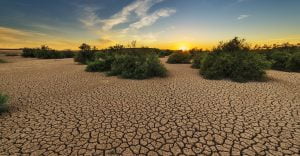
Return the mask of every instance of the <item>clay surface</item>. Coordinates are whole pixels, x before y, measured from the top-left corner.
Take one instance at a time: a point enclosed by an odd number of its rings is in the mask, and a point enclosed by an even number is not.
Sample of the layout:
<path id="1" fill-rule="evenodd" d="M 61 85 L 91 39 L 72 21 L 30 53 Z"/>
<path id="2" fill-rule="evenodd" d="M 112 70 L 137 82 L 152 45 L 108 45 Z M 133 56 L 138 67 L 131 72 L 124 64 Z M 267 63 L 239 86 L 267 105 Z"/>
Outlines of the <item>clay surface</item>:
<path id="1" fill-rule="evenodd" d="M 101 73 L 88 73 L 84 71 L 85 66 L 75 64 L 72 59 L 54 60 L 48 60 L 26 59 L 18 57 L 0 57 L 11 61 L 0 65 L 0 91 L 5 92 L 10 96 L 10 112 L 0 115 L 0 155 L 154 155 L 258 155 L 299 155 L 300 140 L 300 74 L 275 71 L 268 71 L 269 82 L 236 83 L 226 80 L 215 81 L 203 79 L 195 69 L 191 69 L 189 65 L 166 65 L 170 75 L 166 78 L 157 78 L 146 80 L 127 80 L 114 77 L 107 77 Z"/>

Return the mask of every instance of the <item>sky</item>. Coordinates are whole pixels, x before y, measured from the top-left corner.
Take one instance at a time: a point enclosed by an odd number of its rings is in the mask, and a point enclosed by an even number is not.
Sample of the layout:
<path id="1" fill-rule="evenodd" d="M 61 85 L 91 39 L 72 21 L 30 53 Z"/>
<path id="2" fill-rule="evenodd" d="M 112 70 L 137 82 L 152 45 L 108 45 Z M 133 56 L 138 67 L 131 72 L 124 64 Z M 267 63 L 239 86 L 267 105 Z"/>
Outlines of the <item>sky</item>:
<path id="1" fill-rule="evenodd" d="M 250 44 L 268 44 L 288 42 L 293 43 L 300 43 L 300 0 L 0 0 L 0 48 L 11 48 L 38 47 L 45 44 L 52 48 L 59 49 L 77 49 L 81 43 L 86 43 L 101 48 L 105 48 L 117 44 L 128 45 L 132 40 L 137 40 L 137 46 L 145 46 L 166 49 L 187 49 L 195 47 L 206 49 L 210 49 L 221 41 L 225 41 L 231 39 L 236 36 L 246 39 Z"/>

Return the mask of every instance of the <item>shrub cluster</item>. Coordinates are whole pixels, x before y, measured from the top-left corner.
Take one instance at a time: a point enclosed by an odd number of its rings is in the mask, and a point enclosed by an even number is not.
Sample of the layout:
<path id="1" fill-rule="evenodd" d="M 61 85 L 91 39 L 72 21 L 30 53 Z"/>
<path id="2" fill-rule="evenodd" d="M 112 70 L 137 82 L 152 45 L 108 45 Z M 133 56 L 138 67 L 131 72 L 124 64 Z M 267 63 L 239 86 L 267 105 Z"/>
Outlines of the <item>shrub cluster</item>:
<path id="1" fill-rule="evenodd" d="M 201 65 L 203 61 L 207 55 L 209 53 L 205 52 L 198 52 L 200 53 L 193 54 L 192 61 L 192 65 L 191 67 L 196 69 L 200 69 Z"/>
<path id="2" fill-rule="evenodd" d="M 159 59 L 156 55 L 152 54 L 145 55 L 141 54 L 142 55 L 130 54 L 124 54 L 126 55 L 120 54 L 122 55 L 117 55 L 115 56 L 115 60 L 112 64 L 111 68 L 110 75 L 118 75 L 124 78 L 135 79 L 144 79 L 152 77 L 162 77 L 166 76 L 166 72 L 167 72 L 166 68 L 161 64 Z"/>
<path id="3" fill-rule="evenodd" d="M 80 49 L 81 50 L 77 53 L 76 54 L 74 58 L 74 61 L 82 64 L 89 64 L 87 63 L 95 61 L 95 55 L 96 49 L 92 49 L 90 45 L 84 43 L 79 47 Z"/>
<path id="4" fill-rule="evenodd" d="M 1 93 L 0 94 L 0 113 L 6 111 L 7 110 L 7 106 L 8 96 Z"/>
<path id="5" fill-rule="evenodd" d="M 191 55 L 188 53 L 180 52 L 176 52 L 172 54 L 171 54 L 168 59 L 167 62 L 167 63 L 172 64 L 189 64 L 191 60 Z"/>
<path id="6" fill-rule="evenodd" d="M 41 46 L 41 48 L 24 48 L 22 52 L 22 56 L 25 57 L 35 58 L 44 59 L 56 59 L 71 58 L 75 55 L 74 54 L 73 52 L 69 50 L 59 51 L 48 48 L 50 47 L 45 46 Z"/>
<path id="7" fill-rule="evenodd" d="M 286 68 L 291 71 L 298 72 L 300 72 L 300 52 L 296 52 L 298 53 L 293 53 L 289 59 L 286 65 Z"/>
<path id="8" fill-rule="evenodd" d="M 170 50 L 160 50 L 158 54 L 159 57 L 163 57 L 170 56 L 173 52 Z"/>
<path id="9" fill-rule="evenodd" d="M 274 62 L 273 63 L 272 65 L 272 69 L 286 71 L 290 71 L 299 72 L 300 70 L 300 51 L 291 52 L 287 51 L 274 51 L 276 52 L 272 52 L 272 53 L 270 56 L 270 61 Z"/>
<path id="10" fill-rule="evenodd" d="M 17 53 L 13 53 L 9 52 L 4 55 L 6 56 L 19 56 L 19 54 Z"/>
<path id="11" fill-rule="evenodd" d="M 81 51 L 83 50 L 79 51 L 79 52 L 75 54 L 74 61 L 82 64 L 89 64 L 87 63 L 91 62 L 95 61 L 95 52 L 93 51 Z"/>
<path id="12" fill-rule="evenodd" d="M 89 62 L 85 70 L 85 71 L 90 72 L 103 72 L 108 71 L 108 67 L 105 65 L 105 61 L 99 60 L 93 62 Z"/>
<path id="13" fill-rule="evenodd" d="M 255 53 L 249 52 L 248 47 L 244 45 L 244 40 L 240 40 L 236 38 L 228 42 L 222 43 L 215 49 L 215 51 L 208 54 L 203 61 L 200 70 L 200 74 L 204 76 L 204 78 L 211 79 L 225 79 L 227 78 L 237 82 L 258 81 L 263 79 L 265 74 L 265 70 L 270 66 L 270 62 L 266 60 L 263 56 Z"/>
<path id="14" fill-rule="evenodd" d="M 157 55 L 153 53 L 126 52 L 117 52 L 113 53 L 103 52 L 101 53 L 97 53 L 96 56 L 97 60 L 88 64 L 86 71 L 95 72 L 107 72 L 108 75 L 113 76 L 119 76 L 123 78 L 134 79 L 144 79 L 154 77 L 161 77 L 166 76 L 167 71 L 166 69 L 161 63 Z"/>
<path id="15" fill-rule="evenodd" d="M 2 59 L 0 59 L 0 63 L 6 63 L 8 62 Z"/>
<path id="16" fill-rule="evenodd" d="M 300 63 L 299 59 L 300 53 L 300 44 L 295 45 L 287 43 L 282 43 L 284 44 L 274 44 L 273 46 L 269 46 L 265 45 L 263 47 L 257 46 L 253 49 L 254 52 L 258 52 L 260 54 L 264 56 L 266 56 L 267 59 L 272 62 L 272 69 L 286 71 L 300 72 Z"/>
<path id="17" fill-rule="evenodd" d="M 287 63 L 289 59 L 291 56 L 291 54 L 287 52 L 278 51 L 274 51 L 276 52 L 273 52 L 270 56 L 272 63 L 273 61 L 272 68 L 272 69 L 279 70 L 285 70 L 287 66 Z"/>

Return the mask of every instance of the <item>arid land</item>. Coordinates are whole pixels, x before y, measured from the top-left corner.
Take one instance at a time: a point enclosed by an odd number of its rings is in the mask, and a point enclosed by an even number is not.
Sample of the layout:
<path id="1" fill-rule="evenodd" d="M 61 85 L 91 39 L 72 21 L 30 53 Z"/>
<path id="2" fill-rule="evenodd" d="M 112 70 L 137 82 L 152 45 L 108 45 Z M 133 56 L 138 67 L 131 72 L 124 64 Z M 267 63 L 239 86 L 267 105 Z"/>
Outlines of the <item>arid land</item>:
<path id="1" fill-rule="evenodd" d="M 290 73 L 271 70 L 267 72 L 269 80 L 264 82 L 237 83 L 226 80 L 205 80 L 199 74 L 198 70 L 193 69 L 188 65 L 175 65 L 165 64 L 169 72 L 169 76 L 165 78 L 156 78 L 145 80 L 129 80 L 106 76 L 102 73 L 89 73 L 84 71 L 85 66 L 75 64 L 72 59 L 52 60 L 24 59 L 18 56 L 14 57 L 0 56 L 0 58 L 9 61 L 0 65 L 0 91 L 7 93 L 10 97 L 8 113 L 3 113 L 0 117 L 0 155 L 120 155 L 176 155 L 180 154 L 189 155 L 241 155 L 297 155 L 300 151 L 300 73 Z"/>

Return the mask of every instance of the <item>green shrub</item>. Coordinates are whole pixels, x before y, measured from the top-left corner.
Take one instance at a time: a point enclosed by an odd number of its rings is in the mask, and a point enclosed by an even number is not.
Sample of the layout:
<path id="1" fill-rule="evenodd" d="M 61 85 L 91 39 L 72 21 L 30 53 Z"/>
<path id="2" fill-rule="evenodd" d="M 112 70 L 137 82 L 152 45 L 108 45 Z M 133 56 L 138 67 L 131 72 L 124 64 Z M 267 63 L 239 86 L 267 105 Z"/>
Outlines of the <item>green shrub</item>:
<path id="1" fill-rule="evenodd" d="M 223 52 L 221 53 L 213 52 L 206 57 L 203 61 L 200 72 L 205 78 L 210 79 L 223 79 L 228 78 L 232 80 L 237 82 L 258 81 L 263 79 L 265 74 L 264 70 L 268 68 L 271 64 L 265 58 L 260 55 L 254 53 L 246 52 L 241 52 L 233 53 Z"/>
<path id="2" fill-rule="evenodd" d="M 192 59 L 192 66 L 191 67 L 193 68 L 200 69 L 202 63 L 204 58 L 208 55 L 207 54 L 206 52 L 201 52 L 194 54 L 194 55 Z"/>
<path id="3" fill-rule="evenodd" d="M 74 61 L 82 64 L 88 64 L 86 63 L 95 61 L 95 50 L 92 50 L 90 46 L 87 44 L 84 43 L 78 48 L 82 49 L 77 53 L 76 54 L 74 58 Z"/>
<path id="4" fill-rule="evenodd" d="M 232 69 L 231 69 L 233 65 L 233 58 L 230 54 L 226 53 L 218 53 L 214 52 L 209 54 L 208 54 L 203 61 L 203 64 L 201 65 L 200 74 L 203 75 L 204 78 L 209 79 L 219 79 L 228 78 L 230 75 Z"/>
<path id="5" fill-rule="evenodd" d="M 160 57 L 164 57 L 168 56 L 172 54 L 172 51 L 170 50 L 160 50 L 158 53 L 159 58 Z"/>
<path id="6" fill-rule="evenodd" d="M 286 65 L 286 68 L 291 71 L 298 72 L 300 72 L 300 52 L 295 52 L 297 53 L 293 53 L 289 59 Z"/>
<path id="7" fill-rule="evenodd" d="M 273 63 L 272 65 L 272 69 L 279 70 L 286 70 L 287 64 L 291 56 L 291 54 L 287 52 L 283 51 L 277 51 L 271 54 L 271 59 Z"/>
<path id="8" fill-rule="evenodd" d="M 75 53 L 70 50 L 65 50 L 61 51 L 61 52 L 63 56 L 63 58 L 73 58 L 75 55 Z"/>
<path id="9" fill-rule="evenodd" d="M 203 61 L 200 70 L 200 74 L 204 76 L 204 78 L 211 79 L 225 79 L 227 78 L 237 82 L 258 81 L 263 79 L 265 75 L 265 69 L 269 68 L 271 64 L 270 62 L 266 60 L 264 56 L 254 53 L 247 51 L 248 47 L 243 47 L 247 45 L 243 42 L 245 40 L 237 41 L 236 38 L 226 43 L 222 43 L 217 47 L 227 47 L 225 48 L 218 48 L 218 50 L 208 54 Z M 236 51 L 232 51 L 235 49 Z M 222 51 L 227 50 L 229 51 Z"/>
<path id="10" fill-rule="evenodd" d="M 115 61 L 115 53 L 109 52 L 99 52 L 95 54 L 95 59 L 98 60 L 103 61 L 104 63 L 104 70 L 107 71 L 111 70 L 112 63 Z"/>
<path id="11" fill-rule="evenodd" d="M 111 75 L 120 76 L 124 78 L 135 79 L 144 79 L 152 77 L 161 77 L 166 76 L 166 72 L 167 72 L 166 68 L 161 64 L 159 59 L 156 55 L 152 54 L 143 54 L 137 55 L 133 53 L 129 53 L 125 54 L 119 54 L 115 55 L 115 59 L 113 63 L 112 62 L 111 70 L 108 75 Z"/>
<path id="12" fill-rule="evenodd" d="M 215 52 L 235 52 L 244 51 L 248 51 L 250 50 L 250 46 L 247 44 L 245 39 L 241 39 L 237 37 L 235 37 L 235 38 L 227 42 L 220 42 L 218 46 L 212 50 Z"/>
<path id="13" fill-rule="evenodd" d="M 260 55 L 254 53 L 248 52 L 240 52 L 235 55 L 233 61 L 233 65 L 231 73 L 229 78 L 233 80 L 238 82 L 257 81 L 263 80 L 265 75 L 266 74 L 265 69 L 268 69 L 271 65 L 271 63 L 264 58 L 266 57 L 263 57 Z"/>
<path id="14" fill-rule="evenodd" d="M 171 55 L 169 57 L 167 61 L 167 63 L 172 64 L 189 64 L 191 59 L 191 57 L 189 53 L 177 52 L 175 53 L 174 53 Z"/>
<path id="15" fill-rule="evenodd" d="M 36 49 L 29 48 L 25 48 L 22 50 L 22 54 L 20 54 L 24 57 L 27 57 L 34 58 L 35 56 Z"/>
<path id="16" fill-rule="evenodd" d="M 106 65 L 104 61 L 95 61 L 93 62 L 89 62 L 87 66 L 85 71 L 90 72 L 101 72 L 108 71 L 107 67 L 104 65 Z"/>
<path id="17" fill-rule="evenodd" d="M 9 53 L 11 52 L 7 53 L 6 52 L 5 56 L 19 56 L 19 54 L 17 53 Z"/>
<path id="18" fill-rule="evenodd" d="M 0 59 L 0 63 L 6 63 L 8 62 L 2 59 Z"/>
<path id="19" fill-rule="evenodd" d="M 35 57 L 41 59 L 60 59 L 64 58 L 64 56 L 62 52 L 60 52 L 53 50 L 37 50 L 35 54 Z"/>
<path id="20" fill-rule="evenodd" d="M 77 53 L 76 52 L 74 59 L 74 61 L 82 64 L 88 64 L 86 63 L 91 62 L 95 60 L 95 52 L 91 51 L 81 51 Z"/>
<path id="21" fill-rule="evenodd" d="M 8 110 L 7 109 L 8 105 L 7 107 L 8 96 L 1 93 L 0 94 L 0 113 Z"/>
<path id="22" fill-rule="evenodd" d="M 73 52 L 69 50 L 61 51 L 57 51 L 49 48 L 48 46 L 42 45 L 41 48 L 24 48 L 22 54 L 23 57 L 27 57 L 43 59 L 56 59 L 71 58 L 75 55 L 74 54 Z"/>

